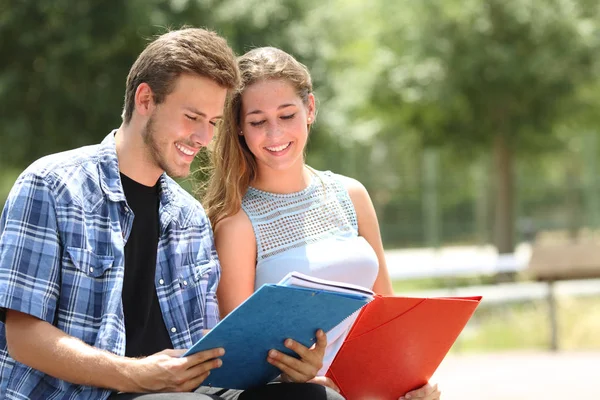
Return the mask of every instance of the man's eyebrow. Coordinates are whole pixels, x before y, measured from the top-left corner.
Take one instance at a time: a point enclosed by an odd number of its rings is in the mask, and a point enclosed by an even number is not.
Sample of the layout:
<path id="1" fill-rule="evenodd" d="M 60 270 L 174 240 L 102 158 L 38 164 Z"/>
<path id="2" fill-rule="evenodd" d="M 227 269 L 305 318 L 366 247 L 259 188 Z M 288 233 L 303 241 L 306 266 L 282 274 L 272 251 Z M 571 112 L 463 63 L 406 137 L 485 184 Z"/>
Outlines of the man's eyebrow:
<path id="1" fill-rule="evenodd" d="M 276 109 L 279 110 L 292 106 L 296 106 L 296 104 L 290 103 L 286 103 L 281 105 Z M 256 110 L 253 110 L 247 113 L 246 116 L 254 114 L 259 114 L 264 112 L 256 108 Z"/>
<path id="2" fill-rule="evenodd" d="M 195 108 L 191 106 L 185 106 L 184 108 L 189 111 L 198 115 L 203 116 L 201 117 L 207 118 L 207 115 L 203 112 L 202 112 Z M 224 117 L 221 115 L 219 115 L 212 118 L 213 119 L 221 119 Z"/>

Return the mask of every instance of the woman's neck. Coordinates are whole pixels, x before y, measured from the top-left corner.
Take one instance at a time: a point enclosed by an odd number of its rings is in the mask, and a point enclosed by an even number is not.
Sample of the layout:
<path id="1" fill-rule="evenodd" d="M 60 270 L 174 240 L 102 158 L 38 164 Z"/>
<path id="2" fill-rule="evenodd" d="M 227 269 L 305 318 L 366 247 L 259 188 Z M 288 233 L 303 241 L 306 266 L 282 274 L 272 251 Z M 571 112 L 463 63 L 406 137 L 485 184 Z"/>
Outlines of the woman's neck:
<path id="1" fill-rule="evenodd" d="M 298 166 L 284 171 L 279 171 L 266 168 L 262 168 L 259 164 L 257 177 L 251 184 L 252 187 L 267 192 L 281 194 L 287 194 L 301 191 L 308 187 L 310 184 L 313 173 L 309 169 L 304 163 L 303 163 Z"/>

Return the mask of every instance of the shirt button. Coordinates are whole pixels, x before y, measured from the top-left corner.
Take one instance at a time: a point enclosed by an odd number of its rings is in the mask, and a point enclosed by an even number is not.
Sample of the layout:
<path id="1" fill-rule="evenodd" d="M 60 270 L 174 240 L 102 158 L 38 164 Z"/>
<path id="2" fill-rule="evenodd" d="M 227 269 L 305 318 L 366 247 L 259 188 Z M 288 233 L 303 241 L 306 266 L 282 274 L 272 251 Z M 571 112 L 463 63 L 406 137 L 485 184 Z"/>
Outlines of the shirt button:
<path id="1" fill-rule="evenodd" d="M 93 273 L 94 272 L 94 268 L 92 267 L 90 267 L 89 270 L 90 273 Z"/>
<path id="2" fill-rule="evenodd" d="M 183 285 L 186 286 L 188 285 L 187 281 L 183 281 Z"/>
<path id="3" fill-rule="evenodd" d="M 164 280 L 162 279 L 160 279 L 159 282 L 160 285 L 163 285 L 164 284 Z"/>
<path id="4" fill-rule="evenodd" d="M 171 330 L 172 333 L 176 333 L 177 331 L 178 330 L 174 327 L 172 327 Z"/>

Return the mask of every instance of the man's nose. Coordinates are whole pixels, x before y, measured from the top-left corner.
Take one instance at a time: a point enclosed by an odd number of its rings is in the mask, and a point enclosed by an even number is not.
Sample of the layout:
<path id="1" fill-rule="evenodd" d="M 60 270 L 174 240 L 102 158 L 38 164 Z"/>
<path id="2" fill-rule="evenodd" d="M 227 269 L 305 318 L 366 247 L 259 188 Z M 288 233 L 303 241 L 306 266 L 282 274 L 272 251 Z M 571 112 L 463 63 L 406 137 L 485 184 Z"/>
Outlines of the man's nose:
<path id="1" fill-rule="evenodd" d="M 206 123 L 196 129 L 192 134 L 191 139 L 195 146 L 202 147 L 207 147 L 213 137 L 214 132 L 214 128 L 212 124 Z"/>

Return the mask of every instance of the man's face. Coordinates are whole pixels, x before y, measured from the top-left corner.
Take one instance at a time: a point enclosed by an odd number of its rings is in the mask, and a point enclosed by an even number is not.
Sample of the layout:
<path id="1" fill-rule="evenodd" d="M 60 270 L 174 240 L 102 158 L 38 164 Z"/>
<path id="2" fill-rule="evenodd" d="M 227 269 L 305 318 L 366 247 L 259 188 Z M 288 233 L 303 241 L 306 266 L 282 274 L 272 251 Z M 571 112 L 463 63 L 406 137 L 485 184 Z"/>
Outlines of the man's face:
<path id="1" fill-rule="evenodd" d="M 212 139 L 215 126 L 222 116 L 227 90 L 208 78 L 184 74 L 177 79 L 174 90 L 157 106 L 148 120 L 142 134 L 150 157 L 158 167 L 172 177 L 184 177 L 189 174 L 192 161 L 201 148 L 207 146 Z"/>

